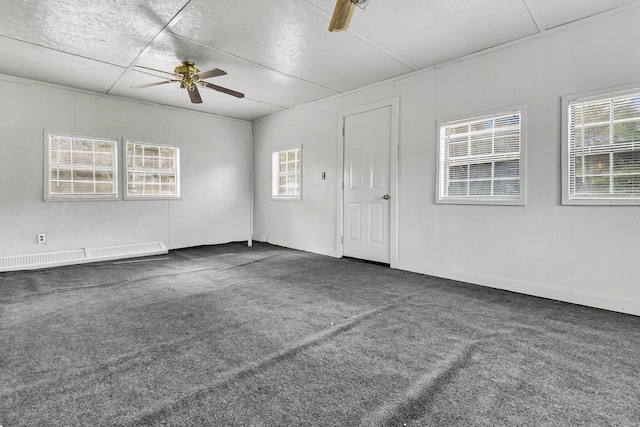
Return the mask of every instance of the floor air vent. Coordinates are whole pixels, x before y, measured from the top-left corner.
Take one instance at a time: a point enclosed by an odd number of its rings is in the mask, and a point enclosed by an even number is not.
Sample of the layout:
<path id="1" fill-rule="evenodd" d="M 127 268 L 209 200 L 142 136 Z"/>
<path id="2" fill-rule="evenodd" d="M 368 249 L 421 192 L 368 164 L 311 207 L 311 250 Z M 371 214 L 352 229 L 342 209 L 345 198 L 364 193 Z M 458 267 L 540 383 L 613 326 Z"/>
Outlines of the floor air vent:
<path id="1" fill-rule="evenodd" d="M 152 242 L 149 243 L 126 245 L 98 248 L 91 248 L 54 252 L 47 252 L 35 254 L 11 256 L 0 257 L 0 272 L 10 271 L 35 269 L 58 266 L 127 258 L 139 257 L 152 255 L 165 254 L 169 251 L 163 242 Z"/>

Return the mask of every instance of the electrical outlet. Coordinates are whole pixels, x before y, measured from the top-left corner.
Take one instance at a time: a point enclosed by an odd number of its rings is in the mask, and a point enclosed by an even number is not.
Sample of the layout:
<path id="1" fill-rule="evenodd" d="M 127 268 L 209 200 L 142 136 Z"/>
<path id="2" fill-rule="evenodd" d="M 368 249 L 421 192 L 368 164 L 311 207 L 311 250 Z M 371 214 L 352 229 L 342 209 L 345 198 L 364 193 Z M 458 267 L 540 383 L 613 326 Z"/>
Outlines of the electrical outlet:
<path id="1" fill-rule="evenodd" d="M 38 233 L 37 236 L 37 243 L 40 244 L 45 244 L 46 242 L 46 234 L 44 233 Z"/>

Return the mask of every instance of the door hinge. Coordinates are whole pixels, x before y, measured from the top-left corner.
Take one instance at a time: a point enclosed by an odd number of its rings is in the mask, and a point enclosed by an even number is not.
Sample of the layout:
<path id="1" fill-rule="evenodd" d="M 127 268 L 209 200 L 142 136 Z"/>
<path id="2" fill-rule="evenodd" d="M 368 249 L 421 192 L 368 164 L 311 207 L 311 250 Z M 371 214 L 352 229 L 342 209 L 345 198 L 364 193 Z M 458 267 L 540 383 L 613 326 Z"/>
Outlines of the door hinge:
<path id="1" fill-rule="evenodd" d="M 343 124 L 342 131 L 342 135 L 344 138 L 345 134 L 345 127 Z"/>

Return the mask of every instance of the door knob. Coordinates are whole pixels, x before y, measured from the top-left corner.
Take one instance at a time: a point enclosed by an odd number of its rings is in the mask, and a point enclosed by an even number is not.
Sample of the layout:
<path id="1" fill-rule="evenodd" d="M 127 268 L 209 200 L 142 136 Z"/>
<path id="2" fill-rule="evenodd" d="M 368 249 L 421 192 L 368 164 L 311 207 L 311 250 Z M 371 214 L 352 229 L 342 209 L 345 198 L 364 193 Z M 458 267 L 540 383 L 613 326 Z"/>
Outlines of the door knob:
<path id="1" fill-rule="evenodd" d="M 383 196 L 384 201 L 385 200 L 389 200 L 390 199 L 390 195 L 386 194 Z"/>

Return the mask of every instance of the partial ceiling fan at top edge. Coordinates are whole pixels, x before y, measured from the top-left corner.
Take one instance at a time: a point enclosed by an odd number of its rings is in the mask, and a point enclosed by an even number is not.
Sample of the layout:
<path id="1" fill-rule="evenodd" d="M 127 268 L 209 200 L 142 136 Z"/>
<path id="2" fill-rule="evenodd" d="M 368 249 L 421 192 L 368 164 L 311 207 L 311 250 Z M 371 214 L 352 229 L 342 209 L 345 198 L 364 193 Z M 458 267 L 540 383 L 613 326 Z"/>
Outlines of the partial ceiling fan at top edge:
<path id="1" fill-rule="evenodd" d="M 337 0 L 333 15 L 330 22 L 329 29 L 330 32 L 335 32 L 347 30 L 352 16 L 356 5 L 352 0 Z"/>

